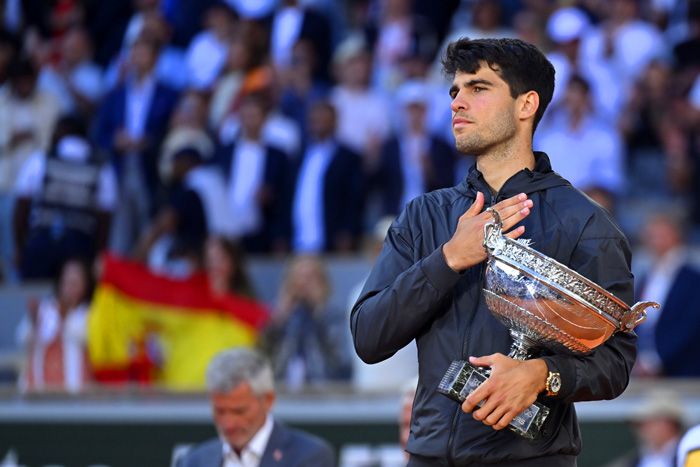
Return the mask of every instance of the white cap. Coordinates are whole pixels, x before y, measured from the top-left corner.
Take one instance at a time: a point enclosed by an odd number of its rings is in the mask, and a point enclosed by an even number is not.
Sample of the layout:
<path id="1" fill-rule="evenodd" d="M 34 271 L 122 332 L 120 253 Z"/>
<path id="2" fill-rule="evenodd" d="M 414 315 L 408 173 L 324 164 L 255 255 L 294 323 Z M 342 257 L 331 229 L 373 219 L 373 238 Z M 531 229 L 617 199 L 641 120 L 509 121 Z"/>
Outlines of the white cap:
<path id="1" fill-rule="evenodd" d="M 333 63 L 340 66 L 348 60 L 361 54 L 367 50 L 367 43 L 362 33 L 354 33 L 350 35 L 338 45 L 333 56 Z"/>
<path id="2" fill-rule="evenodd" d="M 90 144 L 83 138 L 78 136 L 70 135 L 60 139 L 57 145 L 57 156 L 62 159 L 69 161 L 80 162 L 87 160 L 90 154 Z"/>
<path id="3" fill-rule="evenodd" d="M 554 12 L 550 17 L 547 23 L 547 31 L 550 38 L 557 43 L 562 43 L 569 42 L 573 40 L 581 38 L 583 34 L 590 24 L 589 20 L 585 13 L 579 9 L 574 7 L 565 7 Z"/>
<path id="4" fill-rule="evenodd" d="M 404 106 L 412 104 L 418 104 L 427 105 L 429 98 L 429 89 L 425 82 L 418 80 L 408 80 L 397 89 L 396 96 L 399 103 Z"/>

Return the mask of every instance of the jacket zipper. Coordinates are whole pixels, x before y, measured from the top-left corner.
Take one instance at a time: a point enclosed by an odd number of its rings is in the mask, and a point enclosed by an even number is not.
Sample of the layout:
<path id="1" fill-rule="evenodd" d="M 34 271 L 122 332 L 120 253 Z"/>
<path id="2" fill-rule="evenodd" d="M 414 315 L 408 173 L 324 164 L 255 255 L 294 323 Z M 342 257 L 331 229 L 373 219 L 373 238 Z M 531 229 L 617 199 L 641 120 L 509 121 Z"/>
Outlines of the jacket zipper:
<path id="1" fill-rule="evenodd" d="M 455 412 L 453 418 L 452 425 L 448 439 L 447 453 L 446 457 L 450 466 L 455 466 L 454 462 L 453 451 L 454 436 L 461 410 L 461 405 Z M 467 324 L 463 337 L 462 344 L 461 359 L 467 360 L 468 358 L 467 351 L 468 343 L 471 339 L 472 324 L 475 313 Z M 480 283 L 483 283 L 485 276 L 485 269 L 483 261 L 479 266 L 479 277 Z M 494 206 L 498 201 L 499 193 L 491 196 L 491 202 L 488 207 Z M 480 291 L 477 295 L 476 307 L 474 308 L 475 312 L 479 309 L 481 302 L 481 295 Z M 469 339 L 466 338 L 468 334 Z"/>

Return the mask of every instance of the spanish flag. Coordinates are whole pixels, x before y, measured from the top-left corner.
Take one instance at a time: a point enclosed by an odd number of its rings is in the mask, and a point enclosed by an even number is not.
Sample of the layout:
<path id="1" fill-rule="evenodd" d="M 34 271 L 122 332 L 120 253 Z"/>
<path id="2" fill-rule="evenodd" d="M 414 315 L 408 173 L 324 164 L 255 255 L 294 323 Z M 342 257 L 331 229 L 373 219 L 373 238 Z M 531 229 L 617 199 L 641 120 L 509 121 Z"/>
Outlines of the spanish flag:
<path id="1" fill-rule="evenodd" d="M 234 295 L 216 296 L 211 292 L 205 274 L 198 274 L 182 281 L 157 275 L 147 269 L 144 265 L 107 255 L 103 259 L 103 272 L 94 296 L 88 320 L 88 352 L 95 379 L 102 382 L 116 382 L 137 381 L 151 383 L 175 390 L 196 390 L 204 388 L 206 366 L 211 358 L 219 351 L 236 346 L 255 346 L 259 331 L 267 320 L 268 314 L 264 308 L 253 300 Z"/>

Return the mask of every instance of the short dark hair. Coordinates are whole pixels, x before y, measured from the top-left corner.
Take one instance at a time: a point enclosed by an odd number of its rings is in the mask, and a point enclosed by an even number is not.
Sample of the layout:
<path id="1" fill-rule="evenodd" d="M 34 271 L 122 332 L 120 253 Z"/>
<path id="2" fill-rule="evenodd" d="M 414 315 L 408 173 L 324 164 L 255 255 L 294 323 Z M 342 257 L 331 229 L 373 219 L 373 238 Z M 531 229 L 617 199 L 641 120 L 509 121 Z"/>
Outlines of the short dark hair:
<path id="1" fill-rule="evenodd" d="M 541 51 L 533 45 L 518 39 L 475 39 L 462 38 L 449 44 L 442 62 L 444 72 L 449 76 L 454 76 L 457 72 L 476 73 L 484 62 L 508 84 L 513 99 L 531 90 L 537 92 L 540 102 L 534 119 L 533 132 L 537 126 L 552 98 L 554 87 L 554 68 Z"/>

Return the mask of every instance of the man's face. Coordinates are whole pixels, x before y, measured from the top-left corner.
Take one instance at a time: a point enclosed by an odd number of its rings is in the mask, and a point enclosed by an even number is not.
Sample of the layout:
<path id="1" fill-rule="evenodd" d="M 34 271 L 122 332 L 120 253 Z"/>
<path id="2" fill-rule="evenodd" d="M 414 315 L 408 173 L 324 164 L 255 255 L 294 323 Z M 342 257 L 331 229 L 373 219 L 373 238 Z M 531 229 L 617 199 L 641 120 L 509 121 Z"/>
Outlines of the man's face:
<path id="1" fill-rule="evenodd" d="M 458 150 L 463 153 L 478 156 L 513 138 L 516 133 L 515 100 L 511 97 L 508 85 L 496 72 L 483 63 L 475 74 L 457 72 L 453 80 L 453 84 L 450 90 L 453 132 Z"/>
<path id="2" fill-rule="evenodd" d="M 210 396 L 215 424 L 219 433 L 229 444 L 234 449 L 242 450 L 263 425 L 274 400 L 274 392 L 258 395 L 253 392 L 248 383 L 243 383 L 227 393 L 214 393 Z"/>

